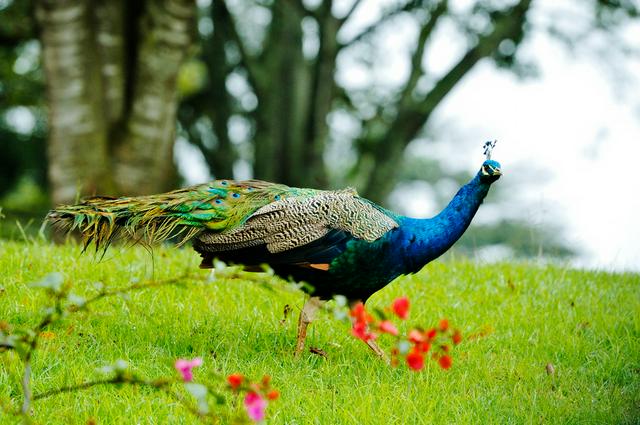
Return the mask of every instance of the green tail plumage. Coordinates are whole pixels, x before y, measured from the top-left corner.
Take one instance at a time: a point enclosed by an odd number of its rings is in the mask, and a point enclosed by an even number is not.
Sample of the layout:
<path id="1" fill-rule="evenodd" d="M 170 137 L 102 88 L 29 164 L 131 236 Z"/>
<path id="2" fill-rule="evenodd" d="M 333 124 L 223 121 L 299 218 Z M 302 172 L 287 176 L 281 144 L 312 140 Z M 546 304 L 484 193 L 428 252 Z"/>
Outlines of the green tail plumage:
<path id="1" fill-rule="evenodd" d="M 295 189 L 282 185 L 253 180 L 239 182 L 228 180 L 219 180 L 209 183 L 156 195 L 135 197 L 111 198 L 99 197 L 88 199 L 77 205 L 61 206 L 48 213 L 47 219 L 58 227 L 69 232 L 76 230 L 80 232 L 86 249 L 93 242 L 97 250 L 101 248 L 105 249 L 119 236 L 136 242 L 155 243 L 178 237 L 184 243 L 205 230 L 216 232 L 232 229 L 242 225 L 247 218 L 262 206 L 285 197 L 293 192 L 314 191 L 309 189 Z"/>

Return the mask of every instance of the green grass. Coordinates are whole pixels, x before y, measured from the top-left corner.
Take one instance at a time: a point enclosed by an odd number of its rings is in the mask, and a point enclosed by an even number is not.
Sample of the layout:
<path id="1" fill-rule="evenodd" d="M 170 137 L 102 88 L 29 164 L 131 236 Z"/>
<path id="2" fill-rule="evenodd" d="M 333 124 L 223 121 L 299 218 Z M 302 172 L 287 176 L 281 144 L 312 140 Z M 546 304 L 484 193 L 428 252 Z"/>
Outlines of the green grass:
<path id="1" fill-rule="evenodd" d="M 48 328 L 55 337 L 44 340 L 34 359 L 34 392 L 95 379 L 97 368 L 122 357 L 141 375 L 149 378 L 174 374 L 172 363 L 177 357 L 204 357 L 204 366 L 196 370 L 196 379 L 208 380 L 208 374 L 241 372 L 256 379 L 268 373 L 283 396 L 268 407 L 270 423 L 303 424 L 508 423 L 558 423 L 563 424 L 640 423 L 640 275 L 569 270 L 561 267 L 506 263 L 482 266 L 469 261 L 449 260 L 430 265 L 417 275 L 399 279 L 369 300 L 371 306 L 384 306 L 397 296 L 407 294 L 413 302 L 409 324 L 431 325 L 444 316 L 465 333 L 482 336 L 464 342 L 454 351 L 454 367 L 444 372 L 433 361 L 420 373 L 391 368 L 374 358 L 368 349 L 349 335 L 348 326 L 325 313 L 312 325 L 308 344 L 326 350 L 328 358 L 307 353 L 298 361 L 291 357 L 295 336 L 295 315 L 281 325 L 285 303 L 299 309 L 303 301 L 302 293 L 276 286 L 274 291 L 247 281 L 186 282 L 183 287 L 164 287 L 132 293 L 128 299 L 117 297 L 101 300 L 88 312 L 77 313 Z M 133 279 L 174 277 L 189 271 L 201 275 L 209 272 L 197 270 L 198 258 L 190 249 L 156 248 L 153 257 L 142 248 L 112 248 L 101 262 L 92 255 L 80 255 L 79 247 L 0 241 L 0 319 L 19 327 L 36 324 L 47 301 L 46 292 L 27 286 L 52 271 L 60 271 L 73 286 L 73 293 L 95 295 L 94 281 L 115 287 L 129 285 Z M 164 395 L 146 388 L 106 386 L 34 402 L 34 419 L 40 423 L 84 423 L 93 417 L 101 424 L 140 423 L 196 423 L 196 419 Z M 21 400 L 19 377 L 21 363 L 14 352 L 0 353 L 0 400 L 17 408 Z M 3 414 L 0 423 L 18 423 L 18 418 Z M 548 375 L 544 369 L 551 362 L 556 374 Z M 380 341 L 388 349 L 390 341 Z M 222 406 L 227 413 L 234 407 Z"/>

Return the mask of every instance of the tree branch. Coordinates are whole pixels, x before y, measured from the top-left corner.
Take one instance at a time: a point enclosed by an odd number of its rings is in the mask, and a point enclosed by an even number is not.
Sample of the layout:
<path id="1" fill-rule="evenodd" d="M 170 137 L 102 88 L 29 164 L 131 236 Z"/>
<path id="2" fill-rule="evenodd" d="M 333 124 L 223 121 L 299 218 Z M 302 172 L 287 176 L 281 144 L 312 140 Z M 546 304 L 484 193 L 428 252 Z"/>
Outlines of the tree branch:
<path id="1" fill-rule="evenodd" d="M 361 0 L 354 0 L 354 1 L 350 8 L 345 15 L 341 18 L 339 18 L 339 26 L 342 27 L 349 19 L 350 18 L 361 3 Z"/>
<path id="2" fill-rule="evenodd" d="M 310 9 L 305 6 L 303 1 L 301 0 L 286 0 L 289 4 L 293 6 L 298 12 L 299 13 L 306 16 L 310 16 L 314 18 L 318 21 L 320 20 L 319 14 L 317 10 L 318 9 Z"/>
<path id="3" fill-rule="evenodd" d="M 411 96 L 407 98 L 408 105 L 399 111 L 394 121 L 382 135 L 374 140 L 370 140 L 368 144 L 374 144 L 371 148 L 371 154 L 362 160 L 370 162 L 370 168 L 376 172 L 370 172 L 363 193 L 372 200 L 380 202 L 392 190 L 398 165 L 401 160 L 404 149 L 424 126 L 435 109 L 445 97 L 466 74 L 482 59 L 494 53 L 502 41 L 518 34 L 526 20 L 526 14 L 529 9 L 532 0 L 521 0 L 515 6 L 495 13 L 493 23 L 494 30 L 485 36 L 481 36 L 476 44 L 468 50 L 464 56 L 437 82 L 432 90 L 421 100 L 411 100 Z"/>
<path id="4" fill-rule="evenodd" d="M 501 42 L 517 34 L 526 20 L 526 14 L 529 9 L 532 0 L 521 0 L 518 4 L 507 10 L 500 13 L 494 21 L 494 30 L 489 34 L 479 39 L 476 45 L 469 50 L 436 84 L 426 97 L 415 105 L 417 112 L 428 118 L 428 116 L 442 100 L 453 88 L 473 67 L 478 61 L 491 55 L 498 47 Z M 427 121 L 424 118 L 423 123 Z"/>
<path id="5" fill-rule="evenodd" d="M 301 184 L 324 187 L 327 183 L 326 171 L 323 156 L 325 145 L 329 130 L 326 118 L 331 109 L 334 96 L 335 83 L 334 76 L 338 51 L 337 34 L 343 21 L 334 17 L 331 12 L 333 1 L 325 0 L 318 10 L 319 38 L 319 48 L 311 72 L 311 91 L 308 101 L 308 110 L 306 122 L 303 158 L 307 172 L 302 174 L 304 180 Z"/>
<path id="6" fill-rule="evenodd" d="M 229 34 L 231 39 L 237 47 L 241 57 L 241 65 L 247 70 L 247 77 L 257 97 L 260 98 L 264 88 L 261 82 L 261 73 L 258 61 L 247 52 L 245 45 L 238 31 L 234 20 L 224 0 L 218 0 L 215 5 L 212 5 L 212 8 L 218 6 L 216 13 L 219 20 L 215 23 L 223 22 Z M 215 27 L 213 31 L 217 31 Z"/>
<path id="7" fill-rule="evenodd" d="M 378 20 L 371 24 L 350 40 L 339 45 L 339 49 L 348 47 L 361 41 L 369 36 L 376 31 L 390 19 L 400 14 L 414 9 L 419 7 L 420 1 L 412 0 L 398 6 L 390 10 L 386 13 Z"/>
<path id="8" fill-rule="evenodd" d="M 422 64 L 426 43 L 431 37 L 441 16 L 445 14 L 448 8 L 448 0 L 443 0 L 438 3 L 436 7 L 431 13 L 427 22 L 423 25 L 419 34 L 415 50 L 412 57 L 411 66 L 411 72 L 400 98 L 398 102 L 398 109 L 408 106 L 413 92 L 420 78 L 424 73 Z"/>

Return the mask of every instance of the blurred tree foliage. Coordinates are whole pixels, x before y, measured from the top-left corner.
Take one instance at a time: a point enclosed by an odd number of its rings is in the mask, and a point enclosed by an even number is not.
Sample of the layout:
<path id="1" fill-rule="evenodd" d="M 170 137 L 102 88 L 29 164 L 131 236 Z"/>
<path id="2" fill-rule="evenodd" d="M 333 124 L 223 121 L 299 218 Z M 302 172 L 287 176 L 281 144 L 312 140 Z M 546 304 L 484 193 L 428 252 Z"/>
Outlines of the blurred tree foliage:
<path id="1" fill-rule="evenodd" d="M 408 156 L 406 147 L 429 133 L 429 120 L 445 98 L 478 63 L 489 62 L 522 76 L 532 75 L 536 64 L 521 57 L 521 47 L 535 32 L 545 32 L 576 51 L 603 54 L 587 40 L 595 35 L 606 41 L 605 54 L 627 54 L 631 48 L 619 36 L 626 23 L 640 16 L 634 0 L 572 0 L 573 9 L 582 12 L 569 18 L 554 16 L 531 19 L 540 0 L 397 0 L 388 2 L 337 0 L 178 0 L 112 1 L 82 0 L 0 0 L 0 194 L 18 187 L 22 178 L 50 188 L 53 203 L 68 202 L 87 194 L 140 194 L 161 191 L 175 184 L 173 161 L 175 130 L 201 152 L 212 177 L 252 176 L 299 186 L 327 187 L 355 185 L 363 196 L 383 203 L 399 181 L 436 181 L 443 178 L 461 180 L 461 175 L 449 175 L 436 162 Z M 406 77 L 383 78 L 375 73 L 385 62 L 385 42 L 397 28 L 410 28 L 411 45 L 396 48 L 405 54 Z M 463 50 L 447 69 L 436 72 L 428 68 L 433 45 L 444 38 Z M 358 14 L 371 14 L 364 24 L 352 25 Z M 367 84 L 353 84 L 353 73 L 362 75 Z M 476 240 L 492 241 L 490 236 L 478 236 Z M 525 234 L 532 233 L 519 223 Z"/>
<path id="2" fill-rule="evenodd" d="M 322 187 L 338 184 L 356 185 L 362 195 L 382 204 L 396 184 L 406 158 L 405 147 L 423 134 L 432 114 L 451 91 L 480 61 L 491 61 L 499 67 L 511 70 L 522 76 L 531 75 L 536 64 L 521 59 L 519 52 L 524 41 L 537 31 L 545 31 L 569 46 L 588 50 L 586 39 L 596 34 L 604 35 L 610 42 L 611 51 L 625 51 L 628 47 L 618 36 L 624 22 L 638 17 L 638 10 L 632 1 L 579 1 L 573 4 L 581 16 L 570 16 L 571 25 L 566 24 L 566 17 L 549 16 L 535 23 L 530 19 L 537 0 L 459 2 L 452 0 L 400 0 L 386 3 L 378 17 L 356 31 L 348 27 L 353 16 L 380 2 L 316 0 L 230 0 L 212 2 L 199 10 L 200 52 L 197 59 L 206 71 L 207 77 L 202 88 L 182 101 L 179 117 L 184 134 L 203 154 L 212 174 L 219 177 L 233 175 L 233 164 L 249 164 L 256 177 L 296 185 Z M 411 48 L 397 47 L 407 53 L 408 75 L 400 85 L 367 77 L 367 87 L 354 87 L 338 77 L 346 72 L 344 63 L 362 64 L 372 72 L 386 59 L 381 57 L 386 37 L 401 26 L 415 29 Z M 443 33 L 444 26 L 450 27 L 446 36 L 464 45 L 463 53 L 448 69 L 434 74 L 428 68 L 430 47 Z M 326 151 L 335 146 L 352 160 L 340 162 L 341 167 L 332 167 Z M 349 123 L 351 134 L 337 134 L 335 121 L 341 120 Z"/>

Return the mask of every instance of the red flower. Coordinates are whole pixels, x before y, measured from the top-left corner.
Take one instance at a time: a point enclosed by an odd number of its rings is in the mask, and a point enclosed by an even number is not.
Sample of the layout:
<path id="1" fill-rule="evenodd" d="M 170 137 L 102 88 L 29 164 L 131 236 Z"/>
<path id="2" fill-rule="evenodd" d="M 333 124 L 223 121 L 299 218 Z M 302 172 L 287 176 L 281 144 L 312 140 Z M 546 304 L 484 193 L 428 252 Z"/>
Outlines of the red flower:
<path id="1" fill-rule="evenodd" d="M 276 400 L 279 396 L 279 392 L 276 390 L 271 390 L 271 391 L 267 393 L 267 398 L 270 400 Z"/>
<path id="2" fill-rule="evenodd" d="M 459 330 L 455 330 L 453 335 L 452 336 L 452 340 L 454 344 L 454 345 L 458 345 L 462 340 L 462 336 L 460 331 Z"/>
<path id="3" fill-rule="evenodd" d="M 421 370 L 424 366 L 424 357 L 421 353 L 414 350 L 408 354 L 406 358 L 408 366 L 415 371 L 417 371 Z"/>
<path id="4" fill-rule="evenodd" d="M 354 323 L 352 327 L 352 335 L 366 342 L 369 340 L 377 338 L 375 334 L 368 332 L 368 328 L 366 323 L 358 321 L 358 322 Z"/>
<path id="5" fill-rule="evenodd" d="M 452 364 L 452 360 L 450 356 L 445 354 L 438 359 L 439 365 L 445 370 L 450 368 Z"/>
<path id="6" fill-rule="evenodd" d="M 270 383 L 271 378 L 270 377 L 269 375 L 264 375 L 262 379 L 261 383 L 264 388 L 268 388 Z"/>
<path id="7" fill-rule="evenodd" d="M 434 328 L 432 328 L 428 330 L 426 334 L 428 339 L 430 340 L 434 338 L 435 338 L 436 334 L 437 334 L 437 330 Z"/>
<path id="8" fill-rule="evenodd" d="M 412 329 L 408 334 L 408 338 L 410 342 L 415 344 L 426 341 L 425 340 L 425 335 L 420 331 L 416 329 Z"/>
<path id="9" fill-rule="evenodd" d="M 445 332 L 447 331 L 449 327 L 449 323 L 447 319 L 442 319 L 439 324 L 439 327 L 440 331 Z"/>
<path id="10" fill-rule="evenodd" d="M 381 332 L 390 334 L 396 336 L 398 335 L 398 330 L 394 324 L 391 321 L 387 320 L 383 320 L 385 321 L 381 321 L 378 325 L 379 329 Z"/>
<path id="11" fill-rule="evenodd" d="M 357 323 L 371 323 L 373 320 L 372 316 L 367 313 L 363 303 L 360 302 L 353 306 L 353 307 L 350 311 L 349 315 L 354 318 Z"/>
<path id="12" fill-rule="evenodd" d="M 430 349 L 431 348 L 431 344 L 427 342 L 420 342 L 415 345 L 415 350 L 423 353 L 427 353 Z"/>
<path id="13" fill-rule="evenodd" d="M 230 385 L 233 390 L 235 390 L 239 388 L 239 387 L 242 383 L 244 379 L 243 375 L 237 373 L 228 376 L 227 379 L 228 384 Z"/>
<path id="14" fill-rule="evenodd" d="M 404 297 L 400 297 L 393 301 L 392 308 L 394 312 L 399 318 L 403 320 L 407 319 L 409 311 L 410 303 L 409 305 L 409 300 L 406 296 Z"/>

